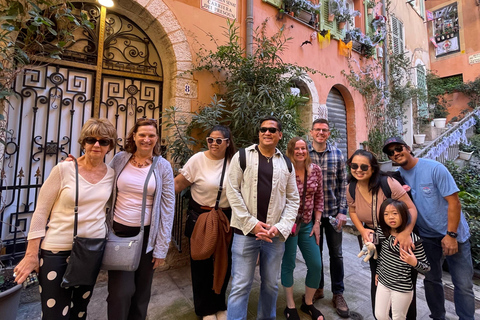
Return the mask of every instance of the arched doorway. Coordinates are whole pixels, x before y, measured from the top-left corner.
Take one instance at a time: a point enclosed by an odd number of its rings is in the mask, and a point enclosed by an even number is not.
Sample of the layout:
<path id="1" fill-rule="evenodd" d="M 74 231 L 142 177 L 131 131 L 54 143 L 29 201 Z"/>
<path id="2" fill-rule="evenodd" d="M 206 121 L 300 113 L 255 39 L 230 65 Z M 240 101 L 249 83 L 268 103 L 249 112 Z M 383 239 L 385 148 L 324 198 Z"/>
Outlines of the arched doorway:
<path id="1" fill-rule="evenodd" d="M 22 232 L 26 233 L 33 212 L 37 202 L 38 191 L 53 167 L 69 153 L 79 157 L 82 152 L 77 142 L 82 125 L 91 117 L 106 117 L 114 124 L 119 135 L 119 140 L 114 151 L 107 155 L 107 162 L 121 149 L 129 128 L 133 125 L 137 118 L 143 117 L 159 119 L 162 108 L 163 74 L 159 53 L 146 33 L 127 17 L 94 4 L 77 2 L 75 6 L 78 14 L 86 14 L 95 27 L 93 29 L 81 28 L 75 30 L 75 42 L 70 44 L 61 60 L 54 60 L 39 56 L 34 59 L 35 63 L 18 76 L 14 85 L 15 96 L 10 100 L 13 107 L 9 109 L 7 121 L 7 135 L 1 179 L 2 198 L 5 208 L 0 214 L 0 219 L 9 223 L 10 227 L 0 228 L 0 239 L 15 242 L 17 237 L 23 237 Z"/>
<path id="2" fill-rule="evenodd" d="M 342 152 L 345 158 L 348 155 L 347 150 L 348 143 L 347 136 L 347 128 L 346 105 L 344 99 L 342 95 L 339 90 L 333 87 L 330 91 L 327 97 L 327 102 L 326 104 L 328 112 L 328 121 L 329 121 L 331 130 L 333 130 L 332 134 L 334 135 L 338 134 L 339 136 L 336 140 L 337 146 Z"/>

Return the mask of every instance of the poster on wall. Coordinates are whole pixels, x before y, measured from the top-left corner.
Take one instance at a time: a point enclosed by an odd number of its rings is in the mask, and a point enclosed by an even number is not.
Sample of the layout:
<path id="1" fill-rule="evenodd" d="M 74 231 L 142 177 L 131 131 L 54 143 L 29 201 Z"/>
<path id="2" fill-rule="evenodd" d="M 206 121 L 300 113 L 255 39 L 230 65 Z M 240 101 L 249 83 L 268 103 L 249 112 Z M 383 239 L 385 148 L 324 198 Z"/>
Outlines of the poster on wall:
<path id="1" fill-rule="evenodd" d="M 436 51 L 436 55 L 437 57 L 440 55 L 447 54 L 447 53 L 459 51 L 459 47 L 458 36 L 437 43 Z"/>
<path id="2" fill-rule="evenodd" d="M 205 10 L 223 17 L 231 19 L 231 20 L 236 19 L 237 13 L 237 0 L 201 0 L 201 8 Z"/>

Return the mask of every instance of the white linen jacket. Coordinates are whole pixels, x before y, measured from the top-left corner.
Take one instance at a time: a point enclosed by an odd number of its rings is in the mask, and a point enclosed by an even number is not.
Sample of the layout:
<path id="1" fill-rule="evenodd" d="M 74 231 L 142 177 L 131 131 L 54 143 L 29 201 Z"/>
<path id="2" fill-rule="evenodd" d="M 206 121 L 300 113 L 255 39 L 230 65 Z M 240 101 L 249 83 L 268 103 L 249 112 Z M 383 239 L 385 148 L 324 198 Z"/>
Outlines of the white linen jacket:
<path id="1" fill-rule="evenodd" d="M 231 226 L 241 230 L 245 236 L 251 232 L 259 221 L 257 218 L 257 197 L 259 156 L 259 152 L 255 149 L 256 144 L 245 149 L 246 155 L 246 167 L 244 173 L 241 169 L 239 159 L 239 153 L 237 152 L 232 159 L 228 173 L 227 190 L 227 195 L 232 211 Z M 292 172 L 290 172 L 281 152 L 277 148 L 272 159 L 273 163 L 272 191 L 268 207 L 267 218 L 266 223 L 277 228 L 280 233 L 280 239 L 285 242 L 290 234 L 297 215 L 300 200 L 295 178 L 295 171 L 292 164 Z"/>

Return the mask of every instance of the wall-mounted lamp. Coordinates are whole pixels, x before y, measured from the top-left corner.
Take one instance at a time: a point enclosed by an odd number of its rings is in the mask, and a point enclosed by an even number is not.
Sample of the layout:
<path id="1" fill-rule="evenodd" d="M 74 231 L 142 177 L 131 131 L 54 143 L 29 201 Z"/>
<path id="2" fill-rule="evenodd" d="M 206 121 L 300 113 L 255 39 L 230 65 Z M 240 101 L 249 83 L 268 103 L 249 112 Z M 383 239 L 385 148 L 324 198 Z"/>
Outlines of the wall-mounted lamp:
<path id="1" fill-rule="evenodd" d="M 113 0 L 98 0 L 99 4 L 106 7 L 113 7 L 114 5 L 114 4 Z"/>

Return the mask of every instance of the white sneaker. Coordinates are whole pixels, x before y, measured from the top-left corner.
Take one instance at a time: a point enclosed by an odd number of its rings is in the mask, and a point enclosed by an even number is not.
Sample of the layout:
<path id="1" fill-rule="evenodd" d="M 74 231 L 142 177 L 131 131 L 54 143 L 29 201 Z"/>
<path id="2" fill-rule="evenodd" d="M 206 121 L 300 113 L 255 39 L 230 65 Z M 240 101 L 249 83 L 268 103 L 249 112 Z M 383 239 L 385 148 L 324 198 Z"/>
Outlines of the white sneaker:
<path id="1" fill-rule="evenodd" d="M 211 315 L 205 316 L 201 319 L 206 320 L 217 320 L 217 318 L 215 314 L 213 314 Z"/>
<path id="2" fill-rule="evenodd" d="M 227 320 L 227 312 L 225 309 L 224 311 L 220 311 L 216 313 L 217 320 Z"/>

